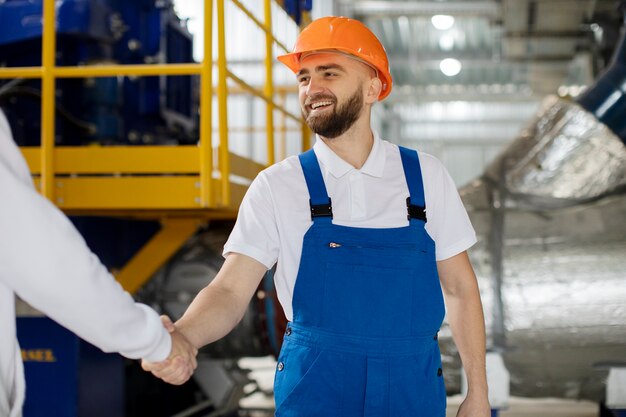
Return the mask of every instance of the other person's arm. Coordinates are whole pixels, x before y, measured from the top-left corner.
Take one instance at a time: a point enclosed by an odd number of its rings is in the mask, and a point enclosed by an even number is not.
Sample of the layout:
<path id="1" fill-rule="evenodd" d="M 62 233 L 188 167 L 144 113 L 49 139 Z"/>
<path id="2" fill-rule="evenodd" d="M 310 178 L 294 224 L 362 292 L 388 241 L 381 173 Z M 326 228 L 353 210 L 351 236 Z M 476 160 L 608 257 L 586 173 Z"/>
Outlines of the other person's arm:
<path id="1" fill-rule="evenodd" d="M 159 361 L 166 359 L 171 352 L 188 357 L 195 354 L 192 346 L 183 337 L 175 336 L 174 346 L 157 313 L 147 306 L 137 303 L 115 280 L 99 260 L 89 249 L 81 236 L 64 214 L 34 189 L 25 162 L 14 143 L 5 116 L 0 111 L 0 147 L 3 151 L 0 157 L 0 281 L 31 305 L 105 352 L 118 352 L 129 358 Z"/>

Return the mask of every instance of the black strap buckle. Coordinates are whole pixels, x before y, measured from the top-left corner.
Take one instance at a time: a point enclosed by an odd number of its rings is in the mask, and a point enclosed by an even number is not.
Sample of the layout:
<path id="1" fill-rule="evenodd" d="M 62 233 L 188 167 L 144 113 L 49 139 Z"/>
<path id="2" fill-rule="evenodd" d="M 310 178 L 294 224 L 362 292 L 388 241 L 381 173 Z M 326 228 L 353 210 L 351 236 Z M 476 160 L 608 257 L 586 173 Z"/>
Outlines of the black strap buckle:
<path id="1" fill-rule="evenodd" d="M 407 197 L 406 204 L 407 202 L 407 209 L 408 213 L 407 218 L 410 221 L 411 218 L 417 219 L 422 221 L 427 222 L 426 212 L 425 211 L 425 207 L 410 204 L 410 197 Z"/>
<path id="2" fill-rule="evenodd" d="M 329 217 L 333 218 L 331 199 L 329 197 L 329 201 L 328 204 L 317 205 L 313 205 L 310 199 L 310 202 L 311 216 L 313 220 L 316 217 Z"/>

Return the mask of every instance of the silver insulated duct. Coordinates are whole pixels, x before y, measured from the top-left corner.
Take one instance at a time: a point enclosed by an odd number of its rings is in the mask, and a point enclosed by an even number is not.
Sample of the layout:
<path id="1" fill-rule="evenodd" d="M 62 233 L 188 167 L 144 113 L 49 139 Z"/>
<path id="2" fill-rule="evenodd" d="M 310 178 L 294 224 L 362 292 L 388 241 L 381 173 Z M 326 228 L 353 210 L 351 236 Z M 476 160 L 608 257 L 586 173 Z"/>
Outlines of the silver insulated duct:
<path id="1" fill-rule="evenodd" d="M 502 187 L 508 196 L 509 204 L 544 209 L 575 205 L 594 200 L 620 190 L 626 185 L 626 148 L 618 136 L 592 114 L 576 103 L 553 96 L 548 96 L 543 102 L 533 120 L 520 134 L 506 151 L 499 156 L 486 170 L 484 180 L 494 187 Z"/>
<path id="2" fill-rule="evenodd" d="M 623 35 L 611 66 L 577 103 L 551 96 L 546 98 L 529 124 L 512 143 L 487 169 L 482 177 L 460 191 L 479 236 L 479 243 L 470 253 L 478 276 L 486 316 L 489 348 L 502 352 L 511 376 L 511 394 L 524 396 L 584 398 L 600 401 L 604 400 L 607 368 L 614 365 L 626 365 L 626 188 L 626 65 L 626 46 Z M 444 356 L 450 370 L 460 366 L 457 353 L 444 332 L 441 339 Z M 446 382 L 452 390 L 458 387 L 458 376 L 449 371 Z"/>

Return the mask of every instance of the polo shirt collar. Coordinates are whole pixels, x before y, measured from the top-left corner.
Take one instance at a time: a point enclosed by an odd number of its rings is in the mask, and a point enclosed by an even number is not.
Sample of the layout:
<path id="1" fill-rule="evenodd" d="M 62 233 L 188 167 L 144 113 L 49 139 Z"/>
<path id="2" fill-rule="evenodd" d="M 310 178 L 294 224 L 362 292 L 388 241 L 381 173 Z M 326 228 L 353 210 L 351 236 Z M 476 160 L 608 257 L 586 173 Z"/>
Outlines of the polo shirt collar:
<path id="1" fill-rule="evenodd" d="M 324 165 L 334 177 L 339 178 L 351 171 L 357 169 L 341 158 L 329 148 L 319 136 L 316 136 L 316 142 L 314 146 L 314 150 L 320 164 Z M 374 143 L 369 155 L 364 165 L 359 171 L 364 174 L 379 178 L 383 176 L 386 157 L 386 153 L 385 146 L 382 144 L 377 132 L 373 131 Z"/>

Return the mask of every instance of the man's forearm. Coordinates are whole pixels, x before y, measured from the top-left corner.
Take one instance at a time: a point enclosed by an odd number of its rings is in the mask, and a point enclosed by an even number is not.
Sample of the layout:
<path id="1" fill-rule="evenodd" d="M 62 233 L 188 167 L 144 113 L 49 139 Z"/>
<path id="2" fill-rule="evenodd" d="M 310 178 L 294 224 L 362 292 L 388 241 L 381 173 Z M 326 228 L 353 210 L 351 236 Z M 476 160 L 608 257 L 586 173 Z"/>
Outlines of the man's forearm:
<path id="1" fill-rule="evenodd" d="M 447 316 L 455 343 L 459 351 L 465 372 L 467 376 L 469 390 L 486 395 L 487 389 L 485 362 L 485 332 L 483 311 L 477 281 L 467 253 L 463 252 L 451 258 L 438 262 L 438 270 L 447 306 Z"/>
<path id="2" fill-rule="evenodd" d="M 216 341 L 228 334 L 238 323 L 242 318 L 245 312 L 247 304 L 237 300 L 237 296 L 228 290 L 224 290 L 216 286 L 209 285 L 198 294 L 181 319 L 176 322 L 176 326 L 180 332 L 184 334 L 198 349 L 208 344 Z"/>
<path id="3" fill-rule="evenodd" d="M 487 386 L 485 364 L 485 356 L 486 352 L 485 343 L 485 333 L 483 312 L 479 297 L 475 296 L 463 297 L 452 296 L 447 298 L 448 310 L 448 319 L 456 346 L 457 346 L 468 381 L 468 387 L 469 393 L 476 391 L 481 394 L 486 394 L 487 390 Z"/>

